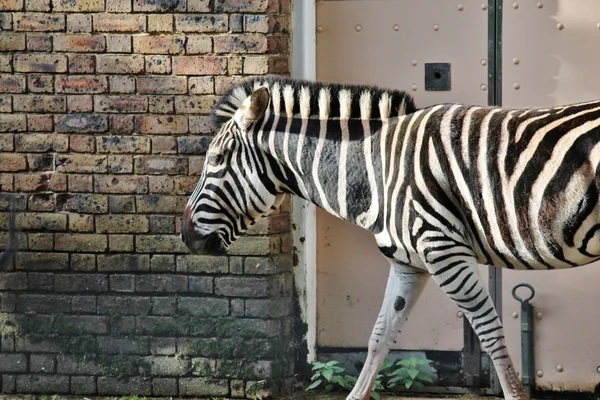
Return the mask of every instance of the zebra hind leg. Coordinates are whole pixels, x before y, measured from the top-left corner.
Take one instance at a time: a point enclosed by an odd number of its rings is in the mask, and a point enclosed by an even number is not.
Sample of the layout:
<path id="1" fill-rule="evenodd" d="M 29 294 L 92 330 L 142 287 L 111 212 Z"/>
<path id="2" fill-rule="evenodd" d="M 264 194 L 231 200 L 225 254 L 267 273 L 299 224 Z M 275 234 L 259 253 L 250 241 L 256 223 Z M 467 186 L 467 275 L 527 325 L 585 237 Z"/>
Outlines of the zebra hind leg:
<path id="1" fill-rule="evenodd" d="M 479 273 L 475 256 L 467 256 L 463 254 L 452 257 L 437 257 L 444 260 L 437 263 L 428 263 L 427 267 L 436 283 L 454 302 L 461 310 L 468 320 L 493 363 L 498 375 L 506 400 L 528 400 L 525 390 L 515 370 L 505 342 L 503 326 L 487 289 L 484 285 Z M 463 258 L 458 263 L 457 257 Z"/>
<path id="2" fill-rule="evenodd" d="M 420 295 L 430 275 L 425 271 L 402 265 L 392 264 L 391 266 L 382 307 L 374 327 L 369 341 L 367 358 L 356 383 L 346 400 L 369 400 L 371 392 L 381 365 L 389 351 L 390 346 L 395 343 L 402 326 Z"/>

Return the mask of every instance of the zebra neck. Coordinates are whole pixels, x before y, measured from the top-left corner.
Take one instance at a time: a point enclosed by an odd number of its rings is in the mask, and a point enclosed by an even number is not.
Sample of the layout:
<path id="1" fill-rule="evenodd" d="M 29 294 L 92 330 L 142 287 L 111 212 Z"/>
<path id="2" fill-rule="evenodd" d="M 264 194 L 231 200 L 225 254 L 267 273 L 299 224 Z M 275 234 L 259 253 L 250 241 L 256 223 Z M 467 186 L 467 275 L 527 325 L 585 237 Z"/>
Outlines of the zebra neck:
<path id="1" fill-rule="evenodd" d="M 290 192 L 313 203 L 339 218 L 344 219 L 370 230 L 376 230 L 381 200 L 381 190 L 382 184 L 376 177 L 381 169 L 382 159 L 380 148 L 381 135 L 390 130 L 388 122 L 379 120 L 292 118 L 282 115 L 272 115 L 266 117 L 257 134 L 258 140 L 265 152 L 271 156 L 275 165 L 273 169 L 284 187 Z"/>

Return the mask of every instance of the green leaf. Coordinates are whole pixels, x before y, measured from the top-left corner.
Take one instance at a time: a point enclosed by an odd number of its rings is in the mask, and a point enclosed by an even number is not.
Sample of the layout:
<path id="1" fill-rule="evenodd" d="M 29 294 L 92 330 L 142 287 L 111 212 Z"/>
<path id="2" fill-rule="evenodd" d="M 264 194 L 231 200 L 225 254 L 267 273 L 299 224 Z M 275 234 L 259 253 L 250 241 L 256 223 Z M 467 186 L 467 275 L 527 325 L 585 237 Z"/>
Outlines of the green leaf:
<path id="1" fill-rule="evenodd" d="M 415 381 L 413 382 L 413 386 L 419 388 L 424 387 L 424 386 L 421 382 Z"/>
<path id="2" fill-rule="evenodd" d="M 427 365 L 433 363 L 433 361 L 432 360 L 424 359 L 418 359 L 418 364 L 421 365 Z"/>
<path id="3" fill-rule="evenodd" d="M 323 381 L 319 379 L 311 384 L 306 390 L 307 391 L 312 390 L 318 387 L 322 382 Z"/>
<path id="4" fill-rule="evenodd" d="M 433 382 L 430 376 L 424 372 L 422 371 L 421 370 L 417 377 L 421 380 L 429 383 L 433 383 Z"/>
<path id="5" fill-rule="evenodd" d="M 329 385 L 326 385 L 325 389 L 328 393 L 329 392 L 333 390 L 333 386 L 332 384 L 327 384 Z"/>
<path id="6" fill-rule="evenodd" d="M 331 360 L 324 364 L 329 367 L 332 366 L 339 364 L 339 362 L 335 360 Z"/>
<path id="7" fill-rule="evenodd" d="M 326 365 L 320 362 L 314 362 L 313 365 L 313 370 L 318 369 L 320 369 L 324 367 Z"/>
<path id="8" fill-rule="evenodd" d="M 406 388 L 409 389 L 410 389 L 411 385 L 412 387 L 413 381 L 407 381 L 404 383 Z"/>
<path id="9" fill-rule="evenodd" d="M 321 374 L 320 373 L 316 373 L 311 377 L 311 381 L 313 381 L 321 376 Z"/>
<path id="10" fill-rule="evenodd" d="M 407 370 L 408 375 L 414 380 L 421 371 L 415 368 L 411 368 Z"/>
<path id="11" fill-rule="evenodd" d="M 375 400 L 381 400 L 381 397 L 379 393 L 377 392 L 372 392 L 371 394 L 371 398 L 373 398 Z"/>
<path id="12" fill-rule="evenodd" d="M 412 365 L 409 359 L 403 359 L 398 361 L 398 364 L 404 366 L 412 366 Z"/>
<path id="13" fill-rule="evenodd" d="M 326 380 L 327 378 L 327 381 L 331 381 L 331 379 L 333 375 L 333 371 L 330 369 L 326 369 L 322 371 L 323 378 L 324 376 Z"/>

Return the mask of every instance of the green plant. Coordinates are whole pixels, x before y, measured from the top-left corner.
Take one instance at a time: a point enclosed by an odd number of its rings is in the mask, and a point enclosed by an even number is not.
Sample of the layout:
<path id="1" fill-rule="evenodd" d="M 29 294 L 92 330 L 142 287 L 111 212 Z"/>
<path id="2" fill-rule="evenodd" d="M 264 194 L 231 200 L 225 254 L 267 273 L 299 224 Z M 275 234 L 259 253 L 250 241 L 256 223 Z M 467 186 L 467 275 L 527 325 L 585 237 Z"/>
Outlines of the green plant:
<path id="1" fill-rule="evenodd" d="M 431 370 L 429 366 L 432 362 L 431 360 L 413 357 L 410 358 L 402 359 L 395 362 L 391 362 L 385 363 L 381 370 L 384 377 L 386 389 L 392 390 L 400 386 L 404 386 L 407 390 L 413 387 L 422 387 L 426 384 L 434 383 L 433 382 L 430 375 Z M 424 369 L 426 365 L 428 369 Z"/>
<path id="2" fill-rule="evenodd" d="M 314 374 L 311 379 L 311 385 L 305 390 L 307 391 L 316 389 L 323 386 L 326 392 L 330 392 L 336 389 L 349 390 L 351 389 L 356 381 L 356 378 L 348 375 L 340 375 L 346 370 L 338 365 L 340 362 L 333 360 L 326 363 L 318 362 L 313 362 L 312 370 Z"/>

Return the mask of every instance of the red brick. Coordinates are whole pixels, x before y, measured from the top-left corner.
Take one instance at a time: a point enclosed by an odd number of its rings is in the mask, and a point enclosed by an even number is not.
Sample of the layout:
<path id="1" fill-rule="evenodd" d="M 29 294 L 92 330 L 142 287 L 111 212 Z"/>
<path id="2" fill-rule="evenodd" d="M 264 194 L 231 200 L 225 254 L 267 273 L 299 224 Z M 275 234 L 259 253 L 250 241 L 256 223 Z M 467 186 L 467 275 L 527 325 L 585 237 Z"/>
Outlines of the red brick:
<path id="1" fill-rule="evenodd" d="M 187 77 L 164 77 L 142 76 L 137 78 L 137 89 L 138 93 L 147 94 L 182 94 L 187 92 Z"/>
<path id="2" fill-rule="evenodd" d="M 35 132 L 51 132 L 53 129 L 53 116 L 51 115 L 27 114 L 27 127 L 28 131 Z"/>
<path id="3" fill-rule="evenodd" d="M 67 61 L 65 55 L 51 54 L 46 55 L 40 54 L 16 54 L 14 57 L 14 61 L 15 71 L 20 72 L 34 72 L 57 73 L 64 73 L 67 69 Z"/>
<path id="4" fill-rule="evenodd" d="M 22 154 L 8 153 L 0 153 L 0 172 L 12 172 L 23 171 L 27 170 L 27 161 L 26 156 Z"/>
<path id="5" fill-rule="evenodd" d="M 10 114 L 0 114 L 0 132 L 11 132 L 26 131 L 26 115 Z"/>
<path id="6" fill-rule="evenodd" d="M 54 93 L 54 75 L 49 75 L 31 74 L 27 76 L 28 82 L 27 86 L 30 93 Z"/>
<path id="7" fill-rule="evenodd" d="M 172 32 L 174 24 L 173 23 L 173 15 L 167 14 L 168 15 L 158 14 L 148 15 L 148 32 Z"/>
<path id="8" fill-rule="evenodd" d="M 0 36 L 0 51 L 20 51 L 25 50 L 26 46 L 25 34 L 19 33 L 11 33 L 3 32 Z"/>
<path id="9" fill-rule="evenodd" d="M 199 56 L 178 56 L 173 58 L 173 72 L 178 75 L 214 75 L 225 74 L 227 70 L 227 60 L 223 57 Z"/>
<path id="10" fill-rule="evenodd" d="M 71 96 L 67 96 L 67 110 L 71 112 L 89 112 L 93 111 L 93 97 L 90 95 L 75 95 Z"/>
<path id="11" fill-rule="evenodd" d="M 108 127 L 108 119 L 106 115 L 89 113 L 83 114 L 72 113 L 61 115 L 56 117 L 56 131 L 59 132 L 84 133 L 98 133 L 107 131 Z"/>
<path id="12" fill-rule="evenodd" d="M 143 136 L 120 136 L 112 135 L 110 136 L 97 137 L 98 147 L 98 151 L 102 153 L 150 153 L 150 138 Z"/>
<path id="13" fill-rule="evenodd" d="M 47 191 L 64 192 L 67 188 L 67 176 L 63 174 L 48 172 L 44 173 L 22 174 L 15 174 L 15 191 L 32 192 L 40 192 Z"/>
<path id="14" fill-rule="evenodd" d="M 107 161 L 106 156 L 101 155 L 81 154 L 71 154 L 67 155 L 59 155 L 56 159 L 56 170 L 65 173 L 69 173 L 73 172 L 78 173 L 103 173 L 107 171 Z"/>
<path id="15" fill-rule="evenodd" d="M 31 33 L 26 35 L 27 46 L 27 50 L 31 52 L 48 52 L 52 51 L 52 36 L 49 34 L 38 34 L 40 33 L 31 34 Z"/>
<path id="16" fill-rule="evenodd" d="M 176 96 L 175 103 L 175 107 L 176 113 L 191 114 L 196 114 L 200 113 L 205 114 L 210 112 L 216 101 L 218 97 L 209 95 L 205 95 L 203 96 Z"/>
<path id="17" fill-rule="evenodd" d="M 95 144 L 96 140 L 95 140 L 94 136 L 84 135 L 71 135 L 69 142 L 69 151 L 83 153 L 93 153 L 95 150 Z"/>
<path id="18" fill-rule="evenodd" d="M 106 235 L 92 234 L 77 234 L 57 233 L 55 237 L 55 249 L 59 251 L 93 252 L 105 252 L 108 246 L 107 237 Z"/>
<path id="19" fill-rule="evenodd" d="M 171 68 L 171 57 L 167 56 L 159 55 L 155 55 L 151 56 L 145 56 L 145 66 L 147 74 L 170 74 L 172 69 Z"/>
<path id="20" fill-rule="evenodd" d="M 69 65 L 69 73 L 93 73 L 95 70 L 95 66 L 96 64 L 94 55 L 74 54 L 76 55 L 69 55 L 68 59 Z"/>
<path id="21" fill-rule="evenodd" d="M 144 68 L 144 57 L 140 55 L 97 55 L 97 71 L 100 73 L 125 74 L 133 74 L 143 72 Z"/>
<path id="22" fill-rule="evenodd" d="M 68 136 L 60 134 L 32 134 L 18 134 L 15 138 L 15 145 L 18 152 L 32 153 L 51 152 L 66 152 L 68 148 Z"/>
<path id="23" fill-rule="evenodd" d="M 228 57 L 228 74 L 231 75 L 241 75 L 243 70 L 243 59 L 246 57 L 237 56 L 239 57 Z"/>
<path id="24" fill-rule="evenodd" d="M 173 36 L 169 35 L 162 35 L 158 36 L 133 36 L 133 48 L 135 53 L 148 54 L 180 54 L 184 53 L 184 49 L 185 37 L 178 35 Z"/>
<path id="25" fill-rule="evenodd" d="M 40 95 L 13 95 L 13 107 L 15 111 L 34 112 L 49 112 L 53 113 L 66 111 L 66 99 L 62 96 Z"/>
<path id="26" fill-rule="evenodd" d="M 111 175 L 97 175 L 94 177 L 95 183 L 95 191 L 99 193 L 111 193 L 116 194 L 120 193 L 133 194 L 131 193 L 140 194 L 148 193 L 148 184 L 147 177 L 141 176 Z"/>
<path id="27" fill-rule="evenodd" d="M 21 93 L 25 91 L 25 75 L 8 75 L 0 74 L 0 93 Z"/>
<path id="28" fill-rule="evenodd" d="M 144 15 L 110 14 L 96 14 L 93 19 L 94 31 L 99 32 L 144 32 L 146 27 L 146 20 Z"/>
<path id="29" fill-rule="evenodd" d="M 262 35 L 229 35 L 225 36 L 216 36 L 214 39 L 214 53 L 242 53 L 246 54 L 257 53 L 267 53 L 269 50 L 269 44 L 266 37 Z"/>
<path id="30" fill-rule="evenodd" d="M 215 82 L 214 77 L 210 76 L 204 77 L 191 77 L 188 79 L 188 83 L 190 94 L 215 94 L 214 83 Z"/>
<path id="31" fill-rule="evenodd" d="M 247 0 L 215 0 L 215 11 L 220 12 L 275 12 L 279 11 L 279 0 L 255 0 L 251 1 Z"/>
<path id="32" fill-rule="evenodd" d="M 136 119 L 136 126 L 138 131 L 142 133 L 155 134 L 161 134 L 159 133 L 170 134 L 187 133 L 188 129 L 188 124 L 187 117 L 183 116 L 141 116 Z"/>
<path id="33" fill-rule="evenodd" d="M 186 0 L 134 0 L 133 7 L 134 11 L 148 12 L 167 11 L 172 12 L 177 11 L 181 12 L 186 10 Z"/>
<path id="34" fill-rule="evenodd" d="M 148 108 L 148 100 L 146 96 L 121 95 L 122 96 L 95 96 L 94 101 L 94 108 L 96 112 L 119 113 L 138 113 L 147 112 Z"/>
<path id="35" fill-rule="evenodd" d="M 243 81 L 247 77 L 239 76 L 223 76 L 221 77 L 217 77 L 215 81 L 215 93 L 218 95 L 222 95 L 226 93 L 232 86 Z"/>
<path id="36" fill-rule="evenodd" d="M 54 35 L 54 50 L 60 52 L 101 52 L 105 51 L 105 38 L 101 35 L 79 34 L 70 34 L 66 35 Z"/>
<path id="37" fill-rule="evenodd" d="M 180 14 L 175 16 L 175 22 L 176 30 L 180 32 L 222 33 L 228 31 L 228 20 L 227 15 L 221 14 Z"/>
<path id="38" fill-rule="evenodd" d="M 288 57 L 271 57 L 269 60 L 269 74 L 288 74 L 290 70 Z"/>
<path id="39" fill-rule="evenodd" d="M 64 15 L 56 14 L 32 13 L 16 13 L 14 16 L 14 31 L 61 31 L 65 29 L 65 19 Z"/>
<path id="40" fill-rule="evenodd" d="M 53 11 L 58 12 L 95 12 L 104 11 L 104 0 L 79 0 L 73 1 L 57 0 L 53 0 Z"/>
<path id="41" fill-rule="evenodd" d="M 107 90 L 108 86 L 106 77 L 96 76 L 81 76 L 71 75 L 69 76 L 58 76 L 56 79 L 56 89 L 57 93 L 103 93 Z"/>
<path id="42" fill-rule="evenodd" d="M 213 41 L 212 37 L 208 36 L 200 35 L 202 36 L 189 36 L 186 43 L 186 50 L 187 54 L 202 54 L 211 53 L 213 48 Z"/>
<path id="43" fill-rule="evenodd" d="M 175 189 L 174 193 L 176 194 L 189 195 L 193 192 L 198 183 L 198 176 L 178 176 L 174 178 L 175 185 Z"/>
<path id="44" fill-rule="evenodd" d="M 72 33 L 92 33 L 92 15 L 88 14 L 71 14 L 67 16 L 67 32 Z"/>
<path id="45" fill-rule="evenodd" d="M 23 0 L 2 0 L 2 2 L 0 2 L 0 10 L 3 11 L 15 11 L 22 10 L 23 6 Z"/>
<path id="46" fill-rule="evenodd" d="M 110 115 L 109 118 L 110 128 L 110 132 L 114 134 L 125 134 L 133 132 L 134 128 L 134 117 L 130 115 Z"/>

